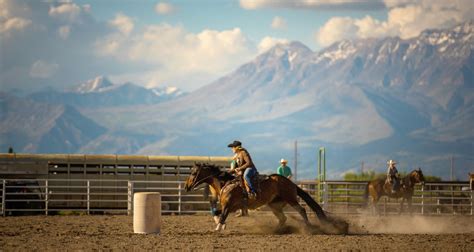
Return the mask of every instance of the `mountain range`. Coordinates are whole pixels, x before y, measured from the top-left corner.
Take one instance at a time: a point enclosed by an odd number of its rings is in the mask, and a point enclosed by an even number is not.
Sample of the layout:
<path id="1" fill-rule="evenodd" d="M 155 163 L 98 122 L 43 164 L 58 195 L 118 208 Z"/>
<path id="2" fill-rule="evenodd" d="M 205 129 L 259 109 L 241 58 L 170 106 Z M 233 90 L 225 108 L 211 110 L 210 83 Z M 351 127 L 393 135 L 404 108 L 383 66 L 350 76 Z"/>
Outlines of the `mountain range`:
<path id="1" fill-rule="evenodd" d="M 148 89 L 132 83 L 114 84 L 104 76 L 99 76 L 93 79 L 67 90 L 59 91 L 53 89 L 49 89 L 31 94 L 29 98 L 38 102 L 57 104 L 65 104 L 81 108 L 89 108 L 108 107 L 125 106 L 141 104 L 154 104 L 162 102 L 181 96 L 185 93 L 175 87 L 153 88 Z"/>
<path id="2" fill-rule="evenodd" d="M 84 137 L 73 151 L 84 153 L 121 153 L 187 155 L 232 155 L 225 145 L 235 139 L 241 140 L 250 152 L 260 172 L 274 172 L 280 158 L 293 159 L 294 140 L 298 141 L 298 178 L 314 178 L 316 174 L 316 151 L 321 147 L 326 147 L 329 178 L 337 178 L 343 172 L 358 169 L 362 161 L 367 169 L 384 170 L 388 159 L 399 160 L 399 170 L 407 171 L 420 166 L 427 174 L 448 178 L 451 156 L 456 160 L 455 177 L 465 181 L 468 172 L 474 169 L 474 138 L 474 22 L 466 22 L 449 29 L 424 31 L 418 37 L 406 40 L 395 37 L 346 41 L 340 41 L 315 53 L 299 42 L 277 45 L 229 74 L 191 93 L 153 97 L 152 93 L 164 93 L 128 84 L 117 86 L 101 77 L 67 91 L 50 91 L 32 94 L 24 99 L 26 103 L 35 101 L 42 110 L 74 109 L 75 117 L 93 120 L 88 124 L 98 129 L 84 131 L 94 133 Z M 23 123 L 7 116 L 1 121 L 11 127 L 3 129 L 3 139 L 11 140 L 17 133 L 11 125 Z M 41 138 L 45 133 L 30 136 L 25 128 L 22 142 Z M 37 147 L 31 151 L 52 152 L 46 147 Z M 29 124 L 41 124 L 30 119 Z M 8 106 L 3 112 L 11 113 Z M 30 151 L 23 146 L 22 151 Z"/>

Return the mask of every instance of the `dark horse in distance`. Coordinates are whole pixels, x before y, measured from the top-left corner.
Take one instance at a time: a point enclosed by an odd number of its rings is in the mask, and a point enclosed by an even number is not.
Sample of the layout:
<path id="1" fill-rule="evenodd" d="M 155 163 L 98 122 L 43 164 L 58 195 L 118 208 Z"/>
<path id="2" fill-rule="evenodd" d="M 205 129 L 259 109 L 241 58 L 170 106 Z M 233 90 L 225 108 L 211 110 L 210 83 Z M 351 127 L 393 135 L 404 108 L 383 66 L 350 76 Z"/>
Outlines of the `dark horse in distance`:
<path id="1" fill-rule="evenodd" d="M 424 177 L 422 172 L 420 168 L 411 172 L 406 176 L 401 179 L 401 184 L 399 190 L 395 193 L 391 193 L 391 185 L 388 183 L 386 183 L 386 179 L 382 178 L 370 181 L 366 186 L 365 195 L 366 203 L 368 200 L 368 196 L 371 195 L 371 200 L 372 206 L 374 211 L 376 211 L 376 205 L 379 200 L 382 196 L 387 196 L 391 198 L 402 198 L 400 209 L 400 214 L 403 210 L 403 205 L 405 200 L 407 200 L 409 211 L 411 214 L 412 198 L 414 191 L 415 184 L 420 183 L 424 183 Z"/>
<path id="2" fill-rule="evenodd" d="M 259 182 L 259 186 L 261 190 L 256 199 L 244 199 L 245 194 L 240 184 L 234 180 L 226 183 L 221 187 L 214 181 L 217 179 L 227 172 L 223 172 L 217 167 L 210 165 L 195 164 L 192 169 L 191 173 L 186 182 L 185 188 L 188 192 L 202 183 L 208 183 L 216 189 L 220 189 L 219 196 L 221 211 L 216 231 L 222 231 L 225 227 L 225 222 L 228 214 L 242 208 L 247 207 L 251 209 L 255 209 L 261 206 L 266 205 L 270 208 L 279 221 L 279 227 L 283 226 L 287 219 L 282 210 L 287 204 L 294 208 L 302 217 L 306 225 L 310 225 L 305 209 L 298 203 L 297 196 L 301 197 L 306 203 L 316 214 L 321 223 L 329 224 L 329 220 L 321 207 L 309 195 L 290 180 L 282 176 L 274 174 L 268 176 Z M 341 228 L 336 228 L 342 232 L 347 232 L 348 225 L 344 223 L 346 225 Z M 247 206 L 244 205 L 246 201 Z"/>

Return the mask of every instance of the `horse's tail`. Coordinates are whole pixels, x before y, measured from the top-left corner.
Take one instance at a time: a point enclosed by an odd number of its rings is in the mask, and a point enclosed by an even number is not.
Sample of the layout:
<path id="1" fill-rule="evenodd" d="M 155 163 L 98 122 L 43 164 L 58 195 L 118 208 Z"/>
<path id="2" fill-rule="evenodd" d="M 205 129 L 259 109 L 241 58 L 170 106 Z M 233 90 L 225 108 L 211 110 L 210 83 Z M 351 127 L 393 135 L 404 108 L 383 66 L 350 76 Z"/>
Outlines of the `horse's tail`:
<path id="1" fill-rule="evenodd" d="M 303 199 L 306 203 L 316 214 L 320 220 L 327 220 L 327 217 L 323 210 L 317 202 L 307 193 L 303 190 L 297 186 L 297 195 Z"/>

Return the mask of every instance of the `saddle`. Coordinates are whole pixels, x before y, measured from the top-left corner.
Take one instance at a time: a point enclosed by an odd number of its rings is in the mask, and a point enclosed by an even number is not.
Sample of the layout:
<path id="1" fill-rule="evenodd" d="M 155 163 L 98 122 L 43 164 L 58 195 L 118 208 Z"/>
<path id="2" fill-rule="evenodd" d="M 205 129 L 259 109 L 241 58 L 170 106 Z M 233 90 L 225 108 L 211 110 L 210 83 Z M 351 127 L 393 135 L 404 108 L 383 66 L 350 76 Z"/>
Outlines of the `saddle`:
<path id="1" fill-rule="evenodd" d="M 391 195 L 392 193 L 392 186 L 394 182 L 392 178 L 392 182 L 391 180 L 387 178 L 384 183 L 383 188 L 386 194 Z M 396 192 L 399 192 L 401 188 L 403 188 L 404 187 L 403 180 L 399 179 L 398 184 L 398 185 L 395 189 Z"/>
<path id="2" fill-rule="evenodd" d="M 250 189 L 247 183 L 243 177 L 244 176 L 239 175 L 233 180 L 228 182 L 228 184 L 234 184 L 240 186 L 243 190 L 246 197 L 248 196 L 247 193 Z M 270 178 L 268 175 L 260 175 L 257 171 L 257 174 L 252 178 L 253 182 L 252 180 L 258 195 L 261 191 L 261 182 L 262 182 Z"/>

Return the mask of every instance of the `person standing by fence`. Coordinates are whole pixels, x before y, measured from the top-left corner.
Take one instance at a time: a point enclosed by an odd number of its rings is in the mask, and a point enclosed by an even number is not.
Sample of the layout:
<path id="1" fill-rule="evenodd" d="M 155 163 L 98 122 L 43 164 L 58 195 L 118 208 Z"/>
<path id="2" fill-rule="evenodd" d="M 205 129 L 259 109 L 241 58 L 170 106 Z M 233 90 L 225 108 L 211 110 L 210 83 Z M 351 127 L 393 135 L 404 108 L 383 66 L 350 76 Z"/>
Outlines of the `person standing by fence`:
<path id="1" fill-rule="evenodd" d="M 282 158 L 280 161 L 280 165 L 281 164 L 277 169 L 277 174 L 285 177 L 289 179 L 291 179 L 292 175 L 291 168 L 288 166 L 287 165 L 288 161 Z"/>

